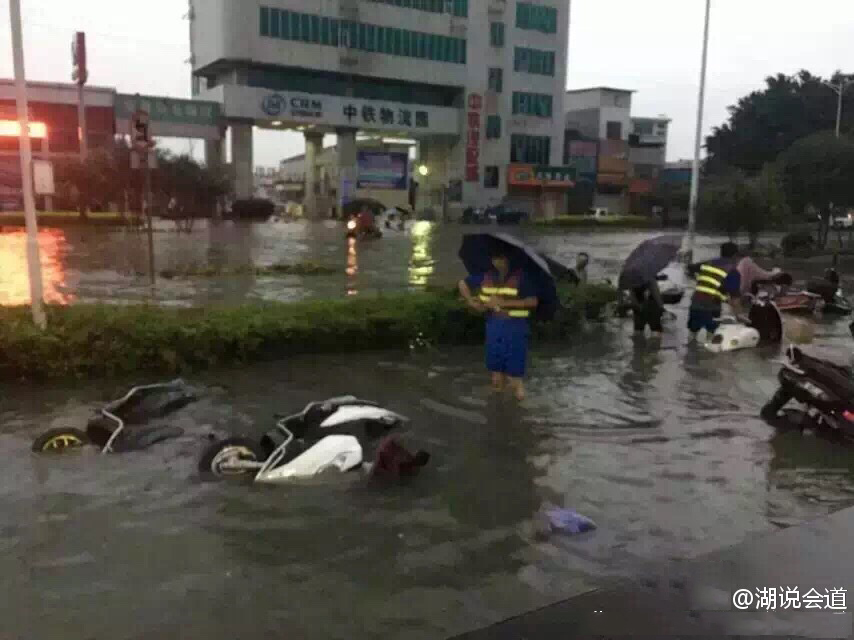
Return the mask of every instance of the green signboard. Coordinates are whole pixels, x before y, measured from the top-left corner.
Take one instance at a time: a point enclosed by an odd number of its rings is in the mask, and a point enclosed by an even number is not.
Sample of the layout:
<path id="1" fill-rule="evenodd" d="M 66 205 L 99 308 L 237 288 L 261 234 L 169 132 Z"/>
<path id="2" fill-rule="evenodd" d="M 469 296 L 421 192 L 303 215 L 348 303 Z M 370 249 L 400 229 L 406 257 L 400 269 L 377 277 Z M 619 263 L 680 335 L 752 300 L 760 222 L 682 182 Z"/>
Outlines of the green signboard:
<path id="1" fill-rule="evenodd" d="M 130 119 L 134 112 L 140 109 L 149 113 L 151 122 L 162 122 L 211 126 L 218 126 L 221 115 L 221 106 L 215 102 L 191 100 L 141 95 L 118 94 L 116 98 L 116 118 L 121 119 Z"/>

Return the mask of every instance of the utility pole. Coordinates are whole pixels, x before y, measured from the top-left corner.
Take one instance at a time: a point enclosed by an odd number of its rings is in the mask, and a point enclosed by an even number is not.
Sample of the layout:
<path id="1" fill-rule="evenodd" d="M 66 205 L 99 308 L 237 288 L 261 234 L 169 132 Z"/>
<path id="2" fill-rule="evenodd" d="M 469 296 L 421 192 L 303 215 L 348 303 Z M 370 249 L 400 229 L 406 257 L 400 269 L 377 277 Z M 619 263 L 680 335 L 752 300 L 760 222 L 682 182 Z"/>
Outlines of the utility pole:
<path id="1" fill-rule="evenodd" d="M 88 158 L 88 136 L 86 119 L 85 98 L 85 85 L 88 79 L 88 67 L 87 62 L 86 39 L 84 32 L 77 32 L 72 43 L 72 50 L 73 66 L 72 79 L 78 84 L 78 118 L 81 160 L 84 161 Z"/>
<path id="2" fill-rule="evenodd" d="M 833 83 L 829 81 L 825 81 L 824 83 L 838 94 L 838 102 L 836 122 L 836 138 L 841 137 L 841 126 L 843 106 L 843 97 L 848 87 L 854 84 L 854 78 L 848 77 L 841 77 L 839 83 Z"/>
<path id="3" fill-rule="evenodd" d="M 696 216 L 698 201 L 700 173 L 700 157 L 702 145 L 703 122 L 705 95 L 706 76 L 708 56 L 708 47 L 710 20 L 711 0 L 706 0 L 705 22 L 702 54 L 700 84 L 698 102 L 698 109 L 696 127 L 695 150 L 692 171 L 692 178 L 690 194 L 688 231 L 686 241 L 683 245 L 683 252 L 685 260 L 690 264 L 693 260 L 693 254 L 696 230 Z"/>
<path id="4" fill-rule="evenodd" d="M 38 239 L 38 231 L 33 184 L 32 152 L 29 131 L 29 120 L 22 31 L 20 0 L 9 0 L 10 14 L 18 120 L 20 124 L 20 157 L 27 238 L 27 256 L 32 314 L 34 323 L 43 330 L 47 326 L 43 303 L 43 288 Z"/>

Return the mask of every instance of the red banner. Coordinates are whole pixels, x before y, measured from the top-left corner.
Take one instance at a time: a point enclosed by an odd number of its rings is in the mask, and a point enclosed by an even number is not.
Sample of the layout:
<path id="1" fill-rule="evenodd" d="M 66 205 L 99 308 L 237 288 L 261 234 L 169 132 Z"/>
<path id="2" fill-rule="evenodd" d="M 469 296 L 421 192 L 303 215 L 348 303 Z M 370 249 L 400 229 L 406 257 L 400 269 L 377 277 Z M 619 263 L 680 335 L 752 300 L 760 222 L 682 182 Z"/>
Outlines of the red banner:
<path id="1" fill-rule="evenodd" d="M 480 165 L 479 158 L 479 154 L 481 134 L 481 111 L 483 102 L 482 97 L 478 94 L 470 94 L 467 101 L 468 107 L 467 119 L 468 129 L 466 140 L 466 170 L 465 168 L 466 181 L 471 182 L 479 182 L 480 178 L 479 169 Z"/>

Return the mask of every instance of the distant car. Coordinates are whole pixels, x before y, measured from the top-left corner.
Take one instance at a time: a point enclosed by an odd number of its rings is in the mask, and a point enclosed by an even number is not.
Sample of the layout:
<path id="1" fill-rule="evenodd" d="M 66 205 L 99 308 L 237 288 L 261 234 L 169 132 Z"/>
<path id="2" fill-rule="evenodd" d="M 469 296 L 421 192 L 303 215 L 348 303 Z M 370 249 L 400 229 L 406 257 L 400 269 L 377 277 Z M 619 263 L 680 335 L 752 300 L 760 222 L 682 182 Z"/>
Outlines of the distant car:
<path id="1" fill-rule="evenodd" d="M 526 211 L 516 207 L 512 207 L 505 205 L 498 205 L 487 209 L 486 214 L 489 219 L 500 225 L 507 225 L 518 224 L 529 221 L 531 215 Z"/>
<path id="2" fill-rule="evenodd" d="M 854 227 L 854 214 L 850 212 L 845 215 L 837 216 L 833 217 L 832 222 L 832 227 L 836 229 L 846 229 Z"/>
<path id="3" fill-rule="evenodd" d="M 590 216 L 596 219 L 602 219 L 615 216 L 616 214 L 610 212 L 608 208 L 602 207 L 598 207 L 591 210 Z"/>

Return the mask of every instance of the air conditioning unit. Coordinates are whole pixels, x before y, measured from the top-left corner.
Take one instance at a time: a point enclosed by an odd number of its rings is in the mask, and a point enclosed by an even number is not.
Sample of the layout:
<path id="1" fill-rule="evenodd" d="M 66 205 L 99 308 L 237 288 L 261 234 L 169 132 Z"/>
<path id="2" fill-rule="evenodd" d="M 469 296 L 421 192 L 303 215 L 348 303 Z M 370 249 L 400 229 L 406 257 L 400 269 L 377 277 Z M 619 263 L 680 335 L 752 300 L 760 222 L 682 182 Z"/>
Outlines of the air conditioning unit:
<path id="1" fill-rule="evenodd" d="M 489 14 L 502 14 L 506 11 L 507 7 L 507 0 L 488 0 L 487 10 Z"/>

